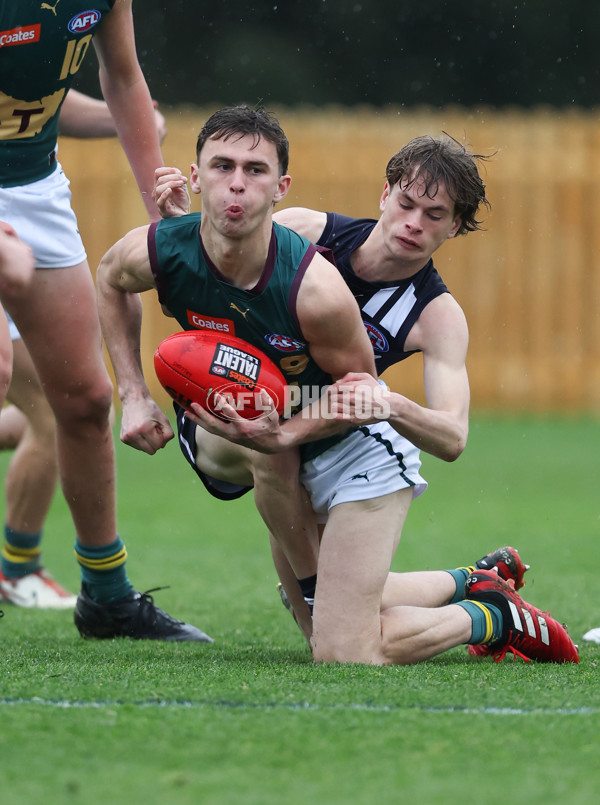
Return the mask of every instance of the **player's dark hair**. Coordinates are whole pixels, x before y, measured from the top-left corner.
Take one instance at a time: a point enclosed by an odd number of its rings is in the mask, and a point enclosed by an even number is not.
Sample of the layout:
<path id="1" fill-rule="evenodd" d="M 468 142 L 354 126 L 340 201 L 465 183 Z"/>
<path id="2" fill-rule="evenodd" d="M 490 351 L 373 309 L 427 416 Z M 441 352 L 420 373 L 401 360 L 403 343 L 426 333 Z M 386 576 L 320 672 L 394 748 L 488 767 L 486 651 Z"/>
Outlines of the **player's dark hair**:
<path id="1" fill-rule="evenodd" d="M 488 160 L 489 156 L 473 153 L 458 141 L 444 132 L 442 137 L 436 138 L 426 135 L 413 139 L 389 160 L 386 170 L 386 177 L 391 189 L 397 182 L 402 182 L 404 187 L 409 187 L 419 180 L 423 180 L 426 194 L 431 198 L 437 193 L 440 182 L 444 183 L 447 191 L 455 206 L 455 214 L 461 216 L 462 222 L 456 234 L 464 234 L 468 232 L 482 229 L 481 224 L 475 217 L 481 204 L 490 210 L 491 206 L 485 195 L 485 186 L 478 172 L 478 162 Z"/>
<path id="2" fill-rule="evenodd" d="M 197 158 L 199 162 L 200 153 L 207 140 L 212 138 L 227 140 L 233 137 L 239 139 L 247 135 L 255 137 L 255 148 L 262 138 L 276 146 L 279 165 L 280 175 L 287 174 L 289 159 L 289 142 L 277 119 L 262 108 L 255 108 L 244 105 L 237 105 L 220 109 L 207 120 L 198 136 L 196 150 Z"/>

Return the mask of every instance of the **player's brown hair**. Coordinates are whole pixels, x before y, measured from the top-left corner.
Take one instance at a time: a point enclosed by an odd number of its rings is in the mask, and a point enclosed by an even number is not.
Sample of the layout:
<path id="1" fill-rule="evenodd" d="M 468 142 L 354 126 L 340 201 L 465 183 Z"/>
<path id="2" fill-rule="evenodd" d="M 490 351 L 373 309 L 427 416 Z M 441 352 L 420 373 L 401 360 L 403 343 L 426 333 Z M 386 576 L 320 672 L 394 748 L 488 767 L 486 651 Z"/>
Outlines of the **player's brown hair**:
<path id="1" fill-rule="evenodd" d="M 276 146 L 279 165 L 280 175 L 287 174 L 289 159 L 289 142 L 277 119 L 260 107 L 255 108 L 244 105 L 237 105 L 222 108 L 213 114 L 205 123 L 197 138 L 196 152 L 198 163 L 202 148 L 208 139 L 222 139 L 227 140 L 233 137 L 239 139 L 247 135 L 255 137 L 255 147 L 263 138 Z"/>
<path id="2" fill-rule="evenodd" d="M 455 214 L 461 216 L 462 222 L 456 234 L 464 234 L 468 232 L 482 229 L 481 222 L 475 218 L 481 204 L 490 210 L 491 206 L 485 195 L 485 186 L 478 172 L 478 162 L 488 160 L 489 156 L 473 153 L 457 140 L 444 132 L 443 136 L 437 138 L 427 135 L 414 138 L 389 160 L 386 170 L 386 178 L 391 188 L 398 182 L 403 182 L 403 186 L 409 187 L 422 178 L 425 186 L 425 193 L 431 198 L 437 193 L 440 182 L 444 183 L 448 193 L 455 205 Z"/>

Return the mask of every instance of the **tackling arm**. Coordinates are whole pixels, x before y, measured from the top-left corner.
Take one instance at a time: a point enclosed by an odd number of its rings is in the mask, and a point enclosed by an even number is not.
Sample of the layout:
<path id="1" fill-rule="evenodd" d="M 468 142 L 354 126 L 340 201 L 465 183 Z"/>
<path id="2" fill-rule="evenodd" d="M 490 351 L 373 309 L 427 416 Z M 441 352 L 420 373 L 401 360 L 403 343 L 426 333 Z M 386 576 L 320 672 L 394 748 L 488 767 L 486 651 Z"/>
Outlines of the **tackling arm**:
<path id="1" fill-rule="evenodd" d="M 423 407 L 400 393 L 389 391 L 384 392 L 384 400 L 388 410 L 385 418 L 399 433 L 421 449 L 443 460 L 455 461 L 466 447 L 468 432 L 468 418 L 470 397 L 468 378 L 465 364 L 468 341 L 468 329 L 462 309 L 449 294 L 443 294 L 429 303 L 410 332 L 405 345 L 407 350 L 421 350 L 423 354 L 424 384 L 428 407 Z M 372 382 L 362 376 L 350 375 L 336 384 L 336 388 L 344 393 L 338 399 L 338 417 L 343 421 L 356 422 L 355 385 L 359 383 Z"/>
<path id="2" fill-rule="evenodd" d="M 361 372 L 377 385 L 373 350 L 365 330 L 356 301 L 336 268 L 317 253 L 304 277 L 298 296 L 297 305 L 298 318 L 305 338 L 309 344 L 311 356 L 321 369 L 332 376 L 334 382 L 352 371 Z M 327 436 L 344 429 L 347 423 L 337 422 L 331 417 L 323 417 L 323 407 L 319 399 L 306 411 L 288 420 L 283 427 L 284 437 L 294 444 L 300 444 Z M 328 396 L 327 410 L 330 403 L 330 392 Z"/>
<path id="3" fill-rule="evenodd" d="M 279 224 L 295 231 L 312 242 L 317 243 L 325 228 L 327 221 L 327 213 L 301 207 L 293 207 L 276 212 L 273 217 L 274 221 Z"/>

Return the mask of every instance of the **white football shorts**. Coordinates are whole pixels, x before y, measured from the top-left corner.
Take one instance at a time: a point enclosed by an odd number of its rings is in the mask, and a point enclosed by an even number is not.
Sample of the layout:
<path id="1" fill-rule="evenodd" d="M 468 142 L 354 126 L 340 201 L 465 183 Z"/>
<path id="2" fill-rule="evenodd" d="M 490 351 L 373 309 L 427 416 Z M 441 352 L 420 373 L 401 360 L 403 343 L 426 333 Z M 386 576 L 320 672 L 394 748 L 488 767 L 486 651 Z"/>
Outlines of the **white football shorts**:
<path id="1" fill-rule="evenodd" d="M 320 523 L 324 521 L 330 508 L 341 503 L 375 498 L 412 486 L 414 499 L 427 489 L 427 483 L 420 474 L 420 451 L 386 422 L 382 422 L 361 427 L 317 457 L 304 463 L 301 468 L 300 479 L 309 494 L 313 508 Z"/>
<path id="2" fill-rule="evenodd" d="M 21 336 L 14 322 L 8 313 L 5 310 L 5 314 L 8 321 L 10 338 L 11 338 L 11 341 L 15 341 L 21 339 Z"/>
<path id="3" fill-rule="evenodd" d="M 71 198 L 70 183 L 58 162 L 56 170 L 46 178 L 32 183 L 15 187 L 0 188 L 0 219 L 12 225 L 20 238 L 32 248 L 37 268 L 43 269 L 64 268 L 77 265 L 86 259 L 86 254 L 78 228 L 75 214 L 71 207 Z"/>

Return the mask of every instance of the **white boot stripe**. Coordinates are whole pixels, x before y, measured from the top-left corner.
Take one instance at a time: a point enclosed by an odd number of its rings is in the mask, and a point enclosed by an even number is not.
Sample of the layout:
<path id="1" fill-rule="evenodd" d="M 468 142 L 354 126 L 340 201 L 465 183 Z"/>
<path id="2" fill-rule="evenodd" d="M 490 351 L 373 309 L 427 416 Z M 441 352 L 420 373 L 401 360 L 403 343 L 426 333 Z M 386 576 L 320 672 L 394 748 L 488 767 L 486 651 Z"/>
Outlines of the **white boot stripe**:
<path id="1" fill-rule="evenodd" d="M 535 624 L 532 616 L 530 612 L 524 608 L 521 610 L 526 624 L 528 634 L 535 639 L 536 633 Z"/>
<path id="2" fill-rule="evenodd" d="M 508 602 L 510 610 L 512 615 L 514 627 L 519 631 L 523 632 L 523 628 L 520 616 L 519 615 L 519 610 L 513 602 L 509 600 Z"/>
<path id="3" fill-rule="evenodd" d="M 547 623 L 544 617 L 539 614 L 537 617 L 540 628 L 541 635 L 541 639 L 544 644 L 550 646 L 549 633 Z"/>

